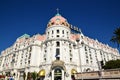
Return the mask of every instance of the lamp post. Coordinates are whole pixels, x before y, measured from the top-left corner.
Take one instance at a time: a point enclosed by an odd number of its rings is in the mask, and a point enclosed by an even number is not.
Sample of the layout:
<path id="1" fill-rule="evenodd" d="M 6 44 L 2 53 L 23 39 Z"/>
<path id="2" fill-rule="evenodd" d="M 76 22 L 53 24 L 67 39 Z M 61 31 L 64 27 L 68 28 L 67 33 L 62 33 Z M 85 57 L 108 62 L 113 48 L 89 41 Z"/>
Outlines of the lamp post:
<path id="1" fill-rule="evenodd" d="M 81 61 L 80 50 L 78 49 L 82 48 L 84 43 L 82 41 L 81 44 L 79 44 L 79 41 L 81 40 L 77 39 L 76 38 L 78 52 L 79 58 L 79 66 L 81 73 L 81 80 L 83 80 L 82 73 L 82 65 Z M 76 46 L 75 44 L 74 46 Z M 78 45 L 82 45 L 80 46 Z"/>

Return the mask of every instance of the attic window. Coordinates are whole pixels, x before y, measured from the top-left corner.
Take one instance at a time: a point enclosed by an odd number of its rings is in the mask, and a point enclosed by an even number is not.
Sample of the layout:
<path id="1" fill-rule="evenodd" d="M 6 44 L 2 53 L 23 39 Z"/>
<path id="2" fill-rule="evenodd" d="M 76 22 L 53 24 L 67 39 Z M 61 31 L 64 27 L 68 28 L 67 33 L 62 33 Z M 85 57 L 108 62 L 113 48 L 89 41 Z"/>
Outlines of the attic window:
<path id="1" fill-rule="evenodd" d="M 50 23 L 53 25 L 54 25 L 54 22 Z"/>
<path id="2" fill-rule="evenodd" d="M 24 38 L 27 39 L 29 38 Z"/>
<path id="3" fill-rule="evenodd" d="M 64 21 L 63 23 L 62 21 L 62 25 L 65 25 Z"/>

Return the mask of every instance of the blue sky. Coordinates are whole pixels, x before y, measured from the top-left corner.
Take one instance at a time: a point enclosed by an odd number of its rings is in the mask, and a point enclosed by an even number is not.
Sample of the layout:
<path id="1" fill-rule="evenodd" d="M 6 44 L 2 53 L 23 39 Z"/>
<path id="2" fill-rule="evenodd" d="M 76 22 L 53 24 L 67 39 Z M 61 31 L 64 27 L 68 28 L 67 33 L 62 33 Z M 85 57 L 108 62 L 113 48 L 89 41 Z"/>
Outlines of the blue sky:
<path id="1" fill-rule="evenodd" d="M 105 44 L 108 44 L 113 47 L 117 47 L 118 46 L 110 42 L 110 39 L 113 34 L 113 32 L 116 28 L 120 26 L 120 0 L 0 0 L 0 51 L 1 51 L 12 45 L 16 40 L 19 37 L 25 33 L 30 34 L 31 36 L 36 34 L 38 33 L 42 34 L 44 33 L 48 22 L 56 13 L 56 8 L 59 8 L 60 10 L 60 14 L 67 19 L 69 23 L 82 29 L 83 34 L 91 38 L 96 39 L 101 42 Z"/>

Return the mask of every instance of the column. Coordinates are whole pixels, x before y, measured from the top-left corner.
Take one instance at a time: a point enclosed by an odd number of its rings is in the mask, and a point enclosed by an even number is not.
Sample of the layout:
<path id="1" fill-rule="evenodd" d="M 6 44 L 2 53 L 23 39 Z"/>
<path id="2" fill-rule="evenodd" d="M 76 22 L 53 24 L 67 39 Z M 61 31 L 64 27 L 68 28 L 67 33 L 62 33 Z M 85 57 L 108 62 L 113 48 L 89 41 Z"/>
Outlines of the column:
<path id="1" fill-rule="evenodd" d="M 17 72 L 17 80 L 19 80 L 20 72 Z"/>
<path id="2" fill-rule="evenodd" d="M 27 80 L 28 69 L 25 69 L 25 76 L 26 74 L 25 79 L 26 80 Z"/>
<path id="3" fill-rule="evenodd" d="M 64 71 L 63 69 L 62 72 L 62 80 L 65 80 Z"/>
<path id="4" fill-rule="evenodd" d="M 54 70 L 52 70 L 52 80 L 54 80 Z"/>

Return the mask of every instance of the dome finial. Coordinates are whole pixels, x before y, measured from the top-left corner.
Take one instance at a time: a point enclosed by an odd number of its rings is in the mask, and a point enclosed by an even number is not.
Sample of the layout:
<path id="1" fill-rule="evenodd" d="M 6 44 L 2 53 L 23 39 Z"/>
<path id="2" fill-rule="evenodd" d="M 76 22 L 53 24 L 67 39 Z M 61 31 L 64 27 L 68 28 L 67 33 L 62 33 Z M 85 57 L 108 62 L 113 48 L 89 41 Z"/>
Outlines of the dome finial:
<path id="1" fill-rule="evenodd" d="M 59 8 L 55 9 L 57 10 L 57 14 L 59 14 Z"/>
<path id="2" fill-rule="evenodd" d="M 57 10 L 57 12 L 56 16 L 61 16 L 59 13 L 59 8 L 55 9 Z"/>

